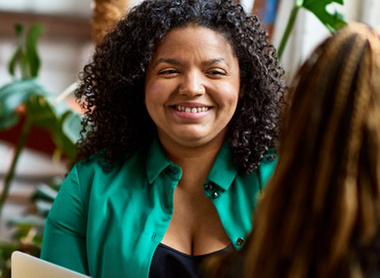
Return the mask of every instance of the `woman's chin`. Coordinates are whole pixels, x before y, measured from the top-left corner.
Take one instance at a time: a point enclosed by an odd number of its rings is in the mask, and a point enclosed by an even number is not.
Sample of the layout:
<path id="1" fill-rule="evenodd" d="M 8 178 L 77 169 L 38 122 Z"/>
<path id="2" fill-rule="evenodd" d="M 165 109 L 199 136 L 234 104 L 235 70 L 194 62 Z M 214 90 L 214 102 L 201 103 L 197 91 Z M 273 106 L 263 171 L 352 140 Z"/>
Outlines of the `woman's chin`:
<path id="1" fill-rule="evenodd" d="M 224 139 L 224 136 L 220 136 L 212 134 L 188 134 L 183 133 L 179 135 L 175 141 L 180 145 L 184 146 L 185 147 L 200 147 L 205 146 L 211 143 L 215 143 L 215 140 L 220 139 L 221 139 L 221 143 Z"/>
<path id="2" fill-rule="evenodd" d="M 205 130 L 190 128 L 180 128 L 182 129 L 170 130 L 171 131 L 166 130 L 158 129 L 159 137 L 161 141 L 165 141 L 169 144 L 175 144 L 180 146 L 189 147 L 200 147 L 206 145 L 210 143 L 223 142 L 226 134 L 227 129 L 223 129 L 219 132 L 215 132 L 215 130 Z"/>

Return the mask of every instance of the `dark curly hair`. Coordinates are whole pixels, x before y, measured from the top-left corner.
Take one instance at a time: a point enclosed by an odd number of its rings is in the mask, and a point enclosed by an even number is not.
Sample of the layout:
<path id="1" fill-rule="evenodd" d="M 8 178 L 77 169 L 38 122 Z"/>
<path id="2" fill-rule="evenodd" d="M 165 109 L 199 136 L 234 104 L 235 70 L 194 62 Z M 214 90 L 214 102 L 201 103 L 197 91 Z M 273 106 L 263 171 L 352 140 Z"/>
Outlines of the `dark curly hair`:
<path id="1" fill-rule="evenodd" d="M 241 6 L 228 0 L 146 0 L 127 13 L 96 49 L 91 63 L 85 66 L 80 78 L 82 82 L 75 94 L 85 112 L 83 123 L 82 137 L 78 144 L 77 162 L 99 152 L 103 153 L 105 161 L 112 167 L 113 163 L 121 160 L 126 155 L 144 144 L 148 144 L 156 131 L 155 125 L 149 116 L 144 103 L 144 86 L 146 71 L 159 41 L 172 29 L 194 25 L 208 28 L 222 34 L 231 44 L 239 61 L 242 96 L 230 124 L 228 136 L 230 146 L 233 152 L 234 162 L 240 171 L 250 173 L 256 169 L 270 147 L 274 146 L 279 134 L 280 113 L 284 96 L 283 70 L 279 65 L 274 47 L 268 41 L 268 36 L 255 16 L 246 14 Z M 89 130 L 86 134 L 85 129 Z"/>

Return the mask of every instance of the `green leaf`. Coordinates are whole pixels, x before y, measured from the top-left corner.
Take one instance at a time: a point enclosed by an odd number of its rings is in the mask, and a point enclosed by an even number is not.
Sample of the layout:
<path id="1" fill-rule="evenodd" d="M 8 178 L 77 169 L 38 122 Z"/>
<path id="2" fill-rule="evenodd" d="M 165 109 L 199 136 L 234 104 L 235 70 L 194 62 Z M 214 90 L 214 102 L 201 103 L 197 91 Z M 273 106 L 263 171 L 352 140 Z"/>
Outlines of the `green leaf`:
<path id="1" fill-rule="evenodd" d="M 23 50 L 21 53 L 20 65 L 22 78 L 24 80 L 30 79 L 31 76 L 30 75 L 29 63 L 27 55 L 25 51 Z"/>
<path id="2" fill-rule="evenodd" d="M 74 161 L 76 154 L 76 143 L 80 136 L 81 126 L 81 118 L 77 113 L 73 112 L 65 102 L 56 103 L 52 97 L 36 96 L 32 96 L 26 103 L 27 115 L 33 124 L 41 128 L 47 129 L 51 132 L 52 138 L 58 149 L 64 153 L 70 161 Z"/>
<path id="3" fill-rule="evenodd" d="M 23 40 L 24 42 L 24 25 L 18 23 L 17 22 L 14 26 L 17 36 L 18 42 L 19 40 L 19 45 L 23 45 L 24 44 Z"/>
<path id="4" fill-rule="evenodd" d="M 53 139 L 59 150 L 61 150 L 67 157 L 70 161 L 74 161 L 76 154 L 76 143 L 80 137 L 80 132 L 82 128 L 81 124 L 82 118 L 79 114 L 75 112 L 68 106 L 66 102 L 61 101 L 55 104 L 56 98 L 52 103 L 54 109 L 57 116 L 57 126 L 53 134 Z M 52 101 L 49 98 L 48 101 Z"/>
<path id="5" fill-rule="evenodd" d="M 63 123 L 66 116 L 64 116 L 64 117 L 60 119 L 59 126 L 59 127 L 61 127 L 56 129 L 53 135 L 53 140 L 57 146 L 67 157 L 70 162 L 73 162 L 75 158 L 76 154 L 76 141 L 72 141 L 63 129 Z M 71 112 L 69 112 L 65 115 L 67 115 Z"/>
<path id="6" fill-rule="evenodd" d="M 343 18 L 343 15 L 337 12 L 331 13 L 327 11 L 327 6 L 332 3 L 336 3 L 341 5 L 345 4 L 343 0 L 304 0 L 302 6 L 306 9 L 313 13 L 326 27 L 330 32 L 334 32 L 335 31 L 346 24 L 346 23 Z"/>
<path id="7" fill-rule="evenodd" d="M 8 66 L 8 70 L 11 76 L 15 76 L 15 71 L 17 63 L 18 62 L 20 62 L 22 53 L 22 49 L 20 45 L 16 50 L 12 56 L 10 61 L 9 62 Z"/>
<path id="8" fill-rule="evenodd" d="M 30 77 L 28 66 L 28 58 L 26 54 L 25 43 L 24 26 L 20 24 L 16 24 L 14 25 L 17 36 L 18 42 L 18 47 L 20 48 L 19 59 L 20 67 L 22 78 L 23 79 L 29 79 Z"/>
<path id="9" fill-rule="evenodd" d="M 40 59 L 37 50 L 37 42 L 40 36 L 43 32 L 43 25 L 34 23 L 36 24 L 32 24 L 28 32 L 26 40 L 25 41 L 24 26 L 20 24 L 15 24 L 15 29 L 17 36 L 17 47 L 9 62 L 8 67 L 9 73 L 14 77 L 16 73 L 16 68 L 19 64 L 22 79 L 28 79 L 37 77 L 39 71 L 40 65 Z"/>
<path id="10" fill-rule="evenodd" d="M 57 119 L 53 109 L 49 102 L 47 102 L 45 96 L 37 95 L 33 95 L 25 102 L 26 112 L 27 116 L 33 124 L 41 128 L 48 129 L 54 131 L 56 128 Z"/>
<path id="11" fill-rule="evenodd" d="M 44 200 L 49 202 L 52 203 L 55 199 L 58 193 L 59 192 L 46 184 L 39 184 L 37 188 L 33 194 L 32 199 L 33 201 L 40 200 Z"/>
<path id="12" fill-rule="evenodd" d="M 24 44 L 24 26 L 21 24 L 16 23 L 14 26 L 16 33 L 18 41 L 18 46 L 21 46 L 21 48 Z"/>
<path id="13" fill-rule="evenodd" d="M 40 24 L 33 24 L 30 28 L 27 39 L 26 44 L 26 51 L 30 69 L 30 75 L 32 78 L 37 77 L 39 71 L 40 65 L 40 59 L 37 50 L 37 43 L 38 39 L 43 32 L 44 30 L 43 26 Z"/>
<path id="14" fill-rule="evenodd" d="M 79 114 L 71 112 L 63 119 L 62 130 L 65 135 L 74 143 L 76 143 L 80 138 L 80 131 L 82 130 L 82 126 L 81 124 L 82 118 Z"/>
<path id="15" fill-rule="evenodd" d="M 6 129 L 11 127 L 17 124 L 19 117 L 15 111 L 19 106 L 27 101 L 30 97 L 36 95 L 43 96 L 52 95 L 34 79 L 28 80 L 18 80 L 7 84 L 0 88 L 0 129 Z"/>
<path id="16" fill-rule="evenodd" d="M 300 7 L 304 6 L 303 5 L 304 0 L 296 0 L 295 6 Z"/>
<path id="17" fill-rule="evenodd" d="M 61 139 L 60 146 L 63 151 L 67 156 L 69 160 L 73 162 L 75 158 L 76 154 L 76 144 L 80 137 L 80 133 L 82 129 L 81 122 L 82 119 L 80 115 L 74 112 L 70 111 L 62 118 L 62 134 Z"/>
<path id="18" fill-rule="evenodd" d="M 14 27 L 17 37 L 17 47 L 9 62 L 8 67 L 9 73 L 13 76 L 15 76 L 15 69 L 18 62 L 19 62 L 21 66 L 21 62 L 24 50 L 24 43 L 25 45 L 24 36 L 24 26 L 20 24 L 15 24 Z M 20 70 L 23 72 L 23 69 Z"/>

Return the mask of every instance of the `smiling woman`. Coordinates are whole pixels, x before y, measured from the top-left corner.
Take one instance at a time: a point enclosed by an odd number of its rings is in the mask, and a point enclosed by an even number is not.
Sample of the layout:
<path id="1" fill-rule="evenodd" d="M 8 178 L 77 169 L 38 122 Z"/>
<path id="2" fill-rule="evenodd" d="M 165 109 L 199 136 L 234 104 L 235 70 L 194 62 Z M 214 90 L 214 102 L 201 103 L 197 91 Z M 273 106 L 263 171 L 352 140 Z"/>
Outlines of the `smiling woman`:
<path id="1" fill-rule="evenodd" d="M 262 30 L 256 17 L 245 14 L 241 6 L 228 1 L 208 0 L 146 0 L 131 10 L 104 39 L 97 47 L 92 62 L 85 67 L 81 77 L 82 83 L 76 94 L 87 112 L 83 125 L 92 128 L 78 144 L 78 160 L 65 181 L 47 219 L 41 257 L 47 260 L 95 277 L 201 277 L 203 260 L 217 252 L 241 248 L 251 227 L 251 217 L 259 192 L 263 189 L 275 166 L 274 147 L 276 143 L 283 96 L 282 69 L 278 67 L 275 49 L 267 42 L 267 34 Z"/>

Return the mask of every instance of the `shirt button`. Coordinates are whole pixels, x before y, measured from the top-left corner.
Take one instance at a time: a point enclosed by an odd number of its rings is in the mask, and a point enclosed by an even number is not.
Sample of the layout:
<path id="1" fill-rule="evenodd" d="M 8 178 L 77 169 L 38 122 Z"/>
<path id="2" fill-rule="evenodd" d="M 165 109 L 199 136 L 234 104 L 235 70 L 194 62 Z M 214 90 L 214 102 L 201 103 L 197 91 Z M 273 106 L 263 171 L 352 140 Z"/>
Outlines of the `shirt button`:
<path id="1" fill-rule="evenodd" d="M 213 192 L 212 194 L 212 198 L 215 199 L 219 197 L 219 196 L 218 192 Z"/>
<path id="2" fill-rule="evenodd" d="M 240 246 L 244 243 L 244 239 L 242 238 L 238 238 L 236 242 L 237 245 Z"/>
<path id="3" fill-rule="evenodd" d="M 176 167 L 172 167 L 170 168 L 173 173 L 176 174 L 179 172 L 177 168 Z"/>
<path id="4" fill-rule="evenodd" d="M 214 186 L 212 183 L 209 183 L 205 185 L 205 187 L 206 191 L 210 191 L 213 190 Z"/>

